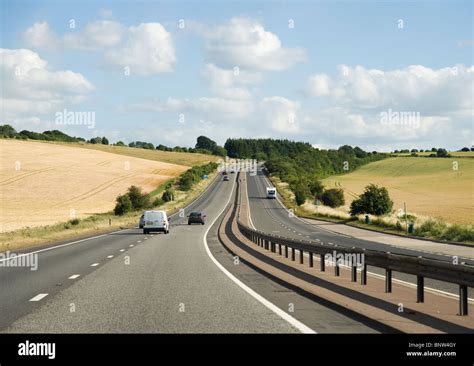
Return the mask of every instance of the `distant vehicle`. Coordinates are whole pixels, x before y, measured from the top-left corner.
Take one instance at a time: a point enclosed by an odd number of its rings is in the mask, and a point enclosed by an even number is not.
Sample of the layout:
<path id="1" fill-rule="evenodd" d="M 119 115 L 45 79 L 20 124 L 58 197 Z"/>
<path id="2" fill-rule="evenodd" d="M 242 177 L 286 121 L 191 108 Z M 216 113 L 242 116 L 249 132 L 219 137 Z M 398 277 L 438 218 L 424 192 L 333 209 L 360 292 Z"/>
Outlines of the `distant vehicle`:
<path id="1" fill-rule="evenodd" d="M 145 221 L 144 220 L 144 214 L 142 214 L 139 220 L 139 227 L 141 230 L 144 226 Z"/>
<path id="2" fill-rule="evenodd" d="M 273 187 L 267 187 L 266 190 L 266 197 L 269 199 L 276 199 L 276 189 Z"/>
<path id="3" fill-rule="evenodd" d="M 233 168 L 230 172 L 231 174 L 235 174 L 235 170 Z"/>
<path id="4" fill-rule="evenodd" d="M 194 223 L 196 223 L 204 225 L 205 223 L 205 221 L 206 215 L 205 215 L 201 212 L 191 212 L 189 216 L 188 217 L 188 225 L 190 225 Z"/>
<path id="5" fill-rule="evenodd" d="M 223 179 L 223 181 L 229 181 L 229 178 L 226 174 Z"/>
<path id="6" fill-rule="evenodd" d="M 223 175 L 227 175 L 228 174 L 227 171 L 223 171 L 222 174 Z"/>
<path id="7" fill-rule="evenodd" d="M 148 234 L 153 231 L 160 232 L 164 232 L 165 234 L 169 234 L 169 223 L 167 215 L 165 211 L 144 211 L 144 219 L 143 234 Z"/>

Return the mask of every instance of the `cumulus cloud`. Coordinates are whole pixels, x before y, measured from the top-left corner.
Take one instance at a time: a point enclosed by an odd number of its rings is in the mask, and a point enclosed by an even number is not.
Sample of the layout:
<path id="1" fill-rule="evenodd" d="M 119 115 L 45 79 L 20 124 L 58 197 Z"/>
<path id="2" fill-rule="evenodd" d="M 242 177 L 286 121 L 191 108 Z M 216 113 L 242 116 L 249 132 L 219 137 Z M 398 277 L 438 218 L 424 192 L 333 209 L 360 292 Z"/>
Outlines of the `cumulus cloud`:
<path id="1" fill-rule="evenodd" d="M 39 22 L 34 24 L 23 33 L 23 37 L 32 47 L 42 49 L 69 49 L 92 50 L 104 50 L 106 59 L 112 64 L 130 68 L 130 74 L 147 75 L 164 72 L 172 71 L 176 61 L 175 51 L 171 35 L 160 23 L 142 23 L 137 26 L 126 27 L 119 22 L 108 20 L 100 20 L 86 24 L 82 30 L 73 31 L 60 36 L 52 31 L 47 22 Z"/>
<path id="2" fill-rule="evenodd" d="M 109 51 L 106 56 L 109 61 L 118 65 L 130 67 L 131 73 L 135 73 L 141 75 L 146 75 L 164 72 L 172 71 L 176 60 L 175 51 L 170 33 L 159 23 L 142 23 L 136 27 L 130 27 L 128 30 L 128 37 L 125 43 L 118 48 Z"/>
<path id="3" fill-rule="evenodd" d="M 232 69 L 223 69 L 218 67 L 213 64 L 206 64 L 202 72 L 202 76 L 208 84 L 212 93 L 226 98 L 245 99 L 249 98 L 251 94 L 248 88 L 250 86 L 259 83 L 262 79 L 262 74 L 255 72 L 251 72 L 244 70 L 240 70 L 240 68 Z"/>
<path id="4" fill-rule="evenodd" d="M 242 17 L 233 17 L 226 23 L 213 27 L 206 27 L 200 24 L 190 23 L 190 29 L 203 35 L 205 39 L 205 51 L 209 60 L 220 67 L 229 68 L 236 66 L 249 69 L 258 70 L 284 70 L 299 62 L 306 60 L 306 53 L 304 49 L 299 47 L 290 48 L 281 46 L 283 45 L 277 35 L 266 30 L 262 24 L 253 19 Z"/>
<path id="5" fill-rule="evenodd" d="M 105 20 L 101 20 L 86 24 L 83 30 L 79 31 L 73 31 L 60 36 L 51 30 L 47 22 L 36 22 L 23 33 L 23 37 L 28 44 L 32 47 L 40 49 L 65 48 L 89 50 L 115 46 L 120 43 L 127 29 L 118 22 Z"/>
<path id="6" fill-rule="evenodd" d="M 21 115 L 50 113 L 64 103 L 76 103 L 82 101 L 85 96 L 94 90 L 94 86 L 82 74 L 67 70 L 51 71 L 48 67 L 47 61 L 43 60 L 37 53 L 27 49 L 0 49 L 0 67 L 2 74 L 3 93 L 2 99 L 4 118 L 12 118 Z"/>
<path id="7" fill-rule="evenodd" d="M 300 123 L 298 114 L 301 106 L 299 102 L 290 100 L 280 96 L 273 96 L 271 97 L 267 97 L 262 100 L 260 104 L 261 110 L 267 125 L 270 126 L 273 131 L 288 133 L 296 133 L 300 132 Z"/>
<path id="8" fill-rule="evenodd" d="M 337 102 L 349 107 L 370 109 L 379 108 L 395 108 L 399 110 L 410 110 L 419 111 L 426 115 L 433 115 L 451 113 L 458 113 L 463 114 L 472 113 L 472 81 L 474 66 L 468 67 L 463 65 L 434 69 L 419 65 L 412 65 L 405 68 L 386 71 L 375 69 L 367 69 L 361 66 L 349 67 L 342 65 L 339 74 L 334 80 L 324 74 L 315 74 L 309 78 L 306 90 L 308 95 L 314 97 L 328 96 Z"/>

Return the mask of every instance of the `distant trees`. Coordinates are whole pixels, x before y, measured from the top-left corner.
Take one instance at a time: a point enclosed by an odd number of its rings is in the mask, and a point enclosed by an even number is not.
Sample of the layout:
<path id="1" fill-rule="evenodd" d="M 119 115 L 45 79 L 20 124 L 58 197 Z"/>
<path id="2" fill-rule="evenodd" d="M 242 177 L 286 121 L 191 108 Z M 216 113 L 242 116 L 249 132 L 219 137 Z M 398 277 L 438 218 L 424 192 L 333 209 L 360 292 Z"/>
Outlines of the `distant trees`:
<path id="1" fill-rule="evenodd" d="M 438 150 L 437 148 L 436 155 L 438 157 L 448 157 L 449 155 L 446 149 L 440 148 Z"/>
<path id="2" fill-rule="evenodd" d="M 109 143 L 108 139 L 105 137 L 94 137 L 96 138 L 91 138 L 88 142 L 92 144 L 101 144 L 108 145 Z"/>
<path id="3" fill-rule="evenodd" d="M 464 152 L 468 152 L 471 150 L 467 147 L 464 147 L 459 151 Z"/>
<path id="4" fill-rule="evenodd" d="M 366 214 L 381 215 L 387 214 L 391 212 L 393 205 L 393 201 L 390 199 L 388 191 L 385 187 L 380 187 L 374 184 L 370 184 L 365 187 L 365 191 L 359 197 L 359 198 L 352 201 L 350 208 L 350 214 L 353 216 L 364 213 Z"/>

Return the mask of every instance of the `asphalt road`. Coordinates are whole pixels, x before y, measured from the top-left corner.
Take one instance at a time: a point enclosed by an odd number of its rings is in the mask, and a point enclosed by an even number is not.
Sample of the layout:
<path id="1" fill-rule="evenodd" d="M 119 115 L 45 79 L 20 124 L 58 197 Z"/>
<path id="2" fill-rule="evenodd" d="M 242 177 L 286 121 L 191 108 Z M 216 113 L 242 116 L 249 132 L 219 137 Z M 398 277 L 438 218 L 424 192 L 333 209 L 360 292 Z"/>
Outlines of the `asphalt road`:
<path id="1" fill-rule="evenodd" d="M 269 183 L 263 172 L 259 169 L 254 177 L 247 173 L 247 184 L 252 223 L 256 229 L 261 230 L 270 234 L 285 236 L 291 238 L 302 239 L 319 240 L 324 243 L 332 243 L 340 246 L 364 248 L 375 250 L 385 251 L 407 255 L 418 256 L 451 262 L 453 257 L 434 253 L 430 253 L 398 247 L 382 243 L 364 240 L 334 233 L 303 221 L 296 217 L 289 214 L 289 211 L 277 200 L 266 199 L 266 188 Z M 425 279 L 425 285 L 432 288 L 452 294 L 457 295 L 459 290 L 457 285 L 447 283 L 429 279 Z M 416 280 L 415 276 L 394 272 L 392 278 L 415 284 Z M 384 276 L 384 270 L 369 266 L 367 270 L 380 276 Z M 474 264 L 474 259 L 460 257 L 460 261 L 464 261 L 467 263 Z M 473 289 L 469 289 L 469 295 L 472 299 L 474 295 Z"/>
<path id="2" fill-rule="evenodd" d="M 208 255 L 204 243 L 204 237 L 209 225 L 196 225 L 188 226 L 184 219 L 174 215 L 170 234 L 143 235 L 139 229 L 126 230 L 40 253 L 38 270 L 34 271 L 24 268 L 0 268 L 0 281 L 4 285 L 0 302 L 2 332 L 94 332 L 135 333 L 238 332 L 267 332 L 290 333 L 300 331 L 266 307 L 238 286 L 218 268 Z M 219 178 L 189 210 L 201 210 L 205 212 L 209 223 L 219 216 L 229 200 L 234 182 L 223 182 Z M 49 294 L 37 302 L 29 301 L 38 294 Z M 77 279 L 68 279 L 73 274 L 81 274 Z"/>

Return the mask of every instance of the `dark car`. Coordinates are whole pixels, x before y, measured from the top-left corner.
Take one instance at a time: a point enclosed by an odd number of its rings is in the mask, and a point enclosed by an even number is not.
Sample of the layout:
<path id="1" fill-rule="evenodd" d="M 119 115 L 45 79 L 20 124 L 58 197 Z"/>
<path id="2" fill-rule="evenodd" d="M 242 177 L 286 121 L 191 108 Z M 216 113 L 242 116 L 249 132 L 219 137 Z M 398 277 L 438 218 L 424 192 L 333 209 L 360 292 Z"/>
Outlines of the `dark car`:
<path id="1" fill-rule="evenodd" d="M 194 223 L 196 223 L 204 225 L 205 223 L 205 221 L 206 215 L 205 215 L 201 212 L 191 212 L 189 216 L 188 217 L 188 225 L 190 225 Z"/>
<path id="2" fill-rule="evenodd" d="M 229 181 L 229 177 L 226 175 L 225 177 L 224 175 L 223 181 Z"/>

